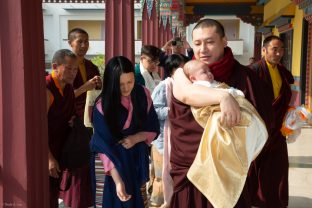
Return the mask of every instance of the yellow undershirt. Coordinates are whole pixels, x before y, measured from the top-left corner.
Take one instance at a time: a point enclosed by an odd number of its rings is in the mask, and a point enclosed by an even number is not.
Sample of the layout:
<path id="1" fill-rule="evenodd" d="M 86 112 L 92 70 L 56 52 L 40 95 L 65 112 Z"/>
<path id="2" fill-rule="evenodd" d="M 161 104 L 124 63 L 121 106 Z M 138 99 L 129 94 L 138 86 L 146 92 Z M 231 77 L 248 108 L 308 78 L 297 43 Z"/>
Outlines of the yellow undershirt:
<path id="1" fill-rule="evenodd" d="M 83 59 L 79 64 L 79 69 L 83 82 L 83 83 L 87 82 L 87 76 L 86 69 Z"/>
<path id="2" fill-rule="evenodd" d="M 281 87 L 282 83 L 281 77 L 277 67 L 277 65 L 274 67 L 269 63 L 266 60 L 266 63 L 268 67 L 272 82 L 274 95 L 274 98 L 277 98 L 280 92 Z"/>
<path id="3" fill-rule="evenodd" d="M 54 70 L 53 69 L 51 75 L 53 80 L 61 95 L 63 96 L 63 91 L 60 85 L 57 76 L 56 78 L 56 74 Z M 54 97 L 51 92 L 50 97 L 50 105 L 52 104 L 54 100 Z"/>

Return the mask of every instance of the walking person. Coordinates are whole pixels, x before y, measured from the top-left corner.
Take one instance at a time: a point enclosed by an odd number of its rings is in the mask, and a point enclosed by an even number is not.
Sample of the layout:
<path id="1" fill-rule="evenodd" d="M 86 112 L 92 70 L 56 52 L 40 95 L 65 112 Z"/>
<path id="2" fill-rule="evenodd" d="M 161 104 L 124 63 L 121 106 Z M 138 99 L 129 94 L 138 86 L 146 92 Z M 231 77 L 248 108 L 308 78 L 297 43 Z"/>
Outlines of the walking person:
<path id="1" fill-rule="evenodd" d="M 104 166 L 104 170 L 106 174 L 104 185 L 102 206 L 113 208 L 142 208 L 147 206 L 147 199 L 143 199 L 141 189 L 145 187 L 146 183 L 149 179 L 149 158 L 148 147 L 152 141 L 156 138 L 159 133 L 159 123 L 157 117 L 150 95 L 149 90 L 141 85 L 135 83 L 134 67 L 130 60 L 122 56 L 117 56 L 108 61 L 103 77 L 104 85 L 93 111 L 93 118 L 94 134 L 91 140 L 90 145 L 93 157 L 91 161 L 94 161 L 95 154 L 99 153 Z M 95 182 L 94 163 L 91 168 L 93 177 L 93 196 L 95 199 Z"/>
<path id="2" fill-rule="evenodd" d="M 60 164 L 62 149 L 70 131 L 70 123 L 75 111 L 75 101 L 74 90 L 72 85 L 78 70 L 77 59 L 76 55 L 69 50 L 65 49 L 56 51 L 52 59 L 52 73 L 46 76 L 47 98 L 48 120 L 48 124 L 49 160 L 49 180 L 50 202 L 50 208 L 57 208 L 59 195 L 61 173 Z"/>
<path id="3" fill-rule="evenodd" d="M 76 54 L 78 62 L 78 71 L 75 79 L 73 84 L 75 96 L 75 111 L 77 116 L 83 121 L 84 119 L 84 112 L 86 101 L 86 95 L 87 91 L 98 88 L 101 88 L 101 80 L 99 74 L 98 68 L 90 61 L 85 58 L 87 52 L 89 47 L 89 38 L 88 33 L 84 30 L 80 28 L 73 28 L 68 34 L 68 42 L 71 47 L 74 54 Z M 93 206 L 91 191 L 91 186 L 90 169 L 89 165 L 85 165 L 85 166 L 69 172 L 64 172 L 66 173 L 62 176 L 71 178 L 71 185 L 69 190 L 61 192 L 60 196 L 63 200 L 65 206 L 70 207 L 84 208 Z M 91 135 L 92 133 L 92 129 L 88 128 Z"/>
<path id="4" fill-rule="evenodd" d="M 172 169 L 171 174 L 173 181 L 173 194 L 170 207 L 175 208 L 185 208 L 189 207 L 204 208 L 209 208 L 213 207 L 209 200 L 188 180 L 187 175 L 188 171 L 194 160 L 197 153 L 203 132 L 203 128 L 195 121 L 191 111 L 190 105 L 199 107 L 216 104 L 220 103 L 221 113 L 220 119 L 222 124 L 226 127 L 232 127 L 239 123 L 240 119 L 240 108 L 234 98 L 227 92 L 192 84 L 183 72 L 183 69 L 179 68 L 174 74 L 173 95 L 169 113 L 169 117 L 171 125 L 171 156 L 170 160 Z M 227 41 L 223 27 L 218 21 L 211 19 L 203 19 L 197 23 L 192 32 L 194 56 L 196 59 L 208 64 L 211 71 L 217 81 L 226 83 L 228 86 L 236 88 L 240 90 L 245 94 L 245 98 L 255 107 L 267 125 L 270 121 L 271 106 L 265 95 L 267 90 L 255 73 L 235 60 L 232 51 L 227 45 Z M 250 207 L 250 199 L 248 196 L 247 187 L 245 186 L 237 202 L 235 207 Z M 220 200 L 227 200 L 224 196 L 220 195 Z"/>
<path id="5" fill-rule="evenodd" d="M 294 84 L 294 79 L 290 71 L 285 68 L 281 63 L 281 60 L 284 54 L 284 45 L 282 40 L 277 36 L 268 36 L 263 42 L 262 52 L 263 56 L 261 60 L 250 66 L 267 85 L 270 90 L 266 95 L 270 100 L 273 110 L 274 119 L 271 123 L 271 128 L 272 130 L 266 146 L 258 157 L 253 163 L 249 173 L 249 180 L 252 199 L 252 205 L 259 207 L 278 208 L 287 207 L 289 198 L 288 183 L 288 175 L 289 165 L 286 139 L 282 134 L 280 130 L 282 126 L 283 120 L 290 104 L 292 94 L 290 84 Z"/>

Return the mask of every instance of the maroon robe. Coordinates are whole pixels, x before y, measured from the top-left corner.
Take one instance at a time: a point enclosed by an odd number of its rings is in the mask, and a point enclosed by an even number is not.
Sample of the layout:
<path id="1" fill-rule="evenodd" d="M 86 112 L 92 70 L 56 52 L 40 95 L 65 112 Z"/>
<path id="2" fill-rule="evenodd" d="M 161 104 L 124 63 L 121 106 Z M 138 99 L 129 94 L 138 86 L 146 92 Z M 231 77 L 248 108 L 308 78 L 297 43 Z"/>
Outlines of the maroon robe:
<path id="1" fill-rule="evenodd" d="M 64 178 L 68 177 L 70 174 L 72 175 L 71 180 L 71 185 L 68 191 L 61 192 L 60 196 L 64 201 L 64 205 L 69 207 L 82 208 L 89 207 L 93 205 L 91 187 L 91 183 L 90 168 L 88 164 L 87 166 L 80 168 L 70 172 L 64 172 L 63 177 Z M 76 113 L 83 121 L 84 119 L 84 112 L 86 100 L 86 92 L 85 92 L 79 96 L 75 99 Z M 85 69 L 86 68 L 87 81 L 91 79 L 95 76 L 99 74 L 98 68 L 90 61 L 84 58 Z M 77 88 L 81 87 L 84 83 L 79 69 L 78 71 L 73 84 L 74 89 L 79 89 Z"/>
<path id="2" fill-rule="evenodd" d="M 294 79 L 292 75 L 284 66 L 280 65 L 277 66 L 282 80 L 282 84 L 279 95 L 275 100 L 274 98 L 273 87 L 268 67 L 264 59 L 263 59 L 251 66 L 251 67 L 267 85 L 270 90 L 267 95 L 271 100 L 272 106 L 274 111 L 273 112 L 274 119 L 271 124 L 271 132 L 268 140 L 263 150 L 253 163 L 250 169 L 248 181 L 252 195 L 252 205 L 256 206 L 272 208 L 287 207 L 288 205 L 288 170 L 289 166 L 288 159 L 288 154 L 286 140 L 280 131 L 284 117 L 287 111 L 292 96 L 290 85 L 294 83 Z"/>
<path id="3" fill-rule="evenodd" d="M 76 98 L 76 113 L 83 121 L 84 117 L 84 112 L 86 100 L 86 91 Z M 94 65 L 90 60 L 84 59 L 85 68 L 86 68 L 87 81 L 91 79 L 95 76 L 99 76 L 100 75 L 97 66 Z M 84 83 L 79 69 L 73 84 L 74 88 L 75 89 L 79 89 L 77 88 L 81 87 Z"/>
<path id="4" fill-rule="evenodd" d="M 67 138 L 69 133 L 70 129 L 68 122 L 74 114 L 74 110 L 75 100 L 74 91 L 71 85 L 67 84 L 63 91 L 63 95 L 60 93 L 51 75 L 46 76 L 46 86 L 50 91 L 54 98 L 53 102 L 50 107 L 48 113 L 48 138 L 49 148 L 51 152 L 55 159 L 59 162 L 60 157 L 63 145 Z M 59 193 L 58 195 L 59 184 L 59 180 L 49 176 L 50 186 L 50 208 L 58 207 L 58 201 Z"/>
<path id="5" fill-rule="evenodd" d="M 188 180 L 186 175 L 195 158 L 202 136 L 203 130 L 195 120 L 189 106 L 177 101 L 173 96 L 169 116 L 171 124 L 171 156 L 170 160 L 172 168 L 171 173 L 173 180 L 173 195 L 170 207 L 175 208 L 186 208 L 190 207 L 203 208 L 209 208 L 213 207 L 201 192 Z M 271 106 L 269 100 L 266 99 L 267 90 L 255 73 L 245 66 L 242 65 L 236 61 L 232 54 L 226 56 L 234 60 L 231 61 L 222 61 L 222 67 L 226 67 L 227 80 L 221 80 L 224 81 L 230 86 L 238 89 L 244 92 L 245 96 L 256 108 L 264 120 L 267 125 L 270 121 Z M 246 185 L 236 206 L 241 208 L 250 207 L 250 199 Z"/>

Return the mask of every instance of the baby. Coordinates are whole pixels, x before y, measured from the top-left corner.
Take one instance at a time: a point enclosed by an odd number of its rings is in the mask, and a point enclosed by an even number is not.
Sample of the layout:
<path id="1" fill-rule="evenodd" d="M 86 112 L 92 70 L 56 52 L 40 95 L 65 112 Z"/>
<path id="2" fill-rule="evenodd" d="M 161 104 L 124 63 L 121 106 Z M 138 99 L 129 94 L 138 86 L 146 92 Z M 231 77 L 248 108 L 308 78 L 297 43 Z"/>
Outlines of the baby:
<path id="1" fill-rule="evenodd" d="M 183 67 L 184 72 L 193 84 L 202 85 L 208 87 L 221 89 L 225 90 L 229 93 L 235 97 L 238 96 L 244 96 L 243 92 L 237 89 L 230 87 L 224 83 L 221 83 L 214 80 L 214 77 L 209 68 L 208 65 L 200 61 L 196 60 L 191 60 L 185 64 L 184 69 Z"/>
<path id="2" fill-rule="evenodd" d="M 215 105 L 200 107 L 191 107 L 192 114 L 199 125 L 203 127 L 204 131 L 201 140 L 195 159 L 187 174 L 188 179 L 192 182 L 194 186 L 204 194 L 215 207 L 233 207 L 236 203 L 245 183 L 249 167 L 252 161 L 257 157 L 267 140 L 268 134 L 264 123 L 256 110 L 253 106 L 244 96 L 243 92 L 239 90 L 230 87 L 224 83 L 220 83 L 214 80 L 214 77 L 209 68 L 206 64 L 197 60 L 188 61 L 184 66 L 184 72 L 189 79 L 195 84 L 203 85 L 211 88 L 215 88 L 219 90 L 225 90 L 234 96 L 240 107 L 241 115 L 241 120 L 239 124 L 231 128 L 224 127 L 220 121 L 221 112 L 220 105 Z M 224 203 L 214 197 L 216 191 L 229 200 Z M 209 190 L 214 190 L 213 193 Z"/>

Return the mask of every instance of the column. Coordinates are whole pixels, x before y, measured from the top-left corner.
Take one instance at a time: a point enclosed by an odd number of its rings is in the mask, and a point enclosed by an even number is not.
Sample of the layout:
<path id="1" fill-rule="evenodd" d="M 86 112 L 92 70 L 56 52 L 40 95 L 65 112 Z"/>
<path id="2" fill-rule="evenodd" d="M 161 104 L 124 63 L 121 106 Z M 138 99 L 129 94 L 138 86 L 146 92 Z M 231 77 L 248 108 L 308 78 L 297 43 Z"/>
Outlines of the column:
<path id="1" fill-rule="evenodd" d="M 154 1 L 153 0 L 151 9 L 152 7 L 151 13 L 149 18 L 148 11 L 148 2 L 145 2 L 142 15 L 142 45 L 151 45 L 158 46 L 158 27 L 159 27 L 158 23 L 158 19 L 156 9 L 156 2 Z"/>
<path id="2" fill-rule="evenodd" d="M 159 38 L 158 41 L 158 45 L 160 48 L 165 44 L 164 39 L 165 32 L 164 29 L 163 24 L 161 19 L 160 17 L 160 21 L 158 34 Z"/>
<path id="3" fill-rule="evenodd" d="M 149 20 L 147 12 L 147 6 L 145 2 L 143 6 L 142 19 L 142 45 L 146 45 L 151 42 L 150 41 L 149 39 L 150 37 L 148 31 L 149 31 L 148 28 Z"/>
<path id="4" fill-rule="evenodd" d="M 158 34 L 159 28 L 159 19 L 157 15 L 156 6 L 156 1 L 153 1 L 152 17 L 151 15 L 151 17 L 153 25 L 152 26 L 152 32 L 151 30 L 152 34 L 151 33 L 152 37 L 152 40 L 153 38 L 152 45 L 153 45 L 157 47 L 162 47 L 158 45 L 159 33 Z"/>
<path id="5" fill-rule="evenodd" d="M 1 27 L 0 34 L 0 205 L 4 207 L 48 207 L 49 202 L 48 181 L 48 150 L 46 96 L 44 54 L 43 20 L 42 11 L 42 0 L 30 0 L 26 1 L 22 0 L 0 0 L 0 23 Z"/>
<path id="6" fill-rule="evenodd" d="M 134 58 L 134 0 L 106 0 L 105 25 L 105 60 L 109 61 L 112 57 L 121 55 L 126 57 L 134 63 L 135 59 Z"/>
<path id="7" fill-rule="evenodd" d="M 262 40 L 262 33 L 260 32 L 255 32 L 254 45 L 254 55 L 255 61 L 259 61 L 262 57 L 261 58 Z"/>

